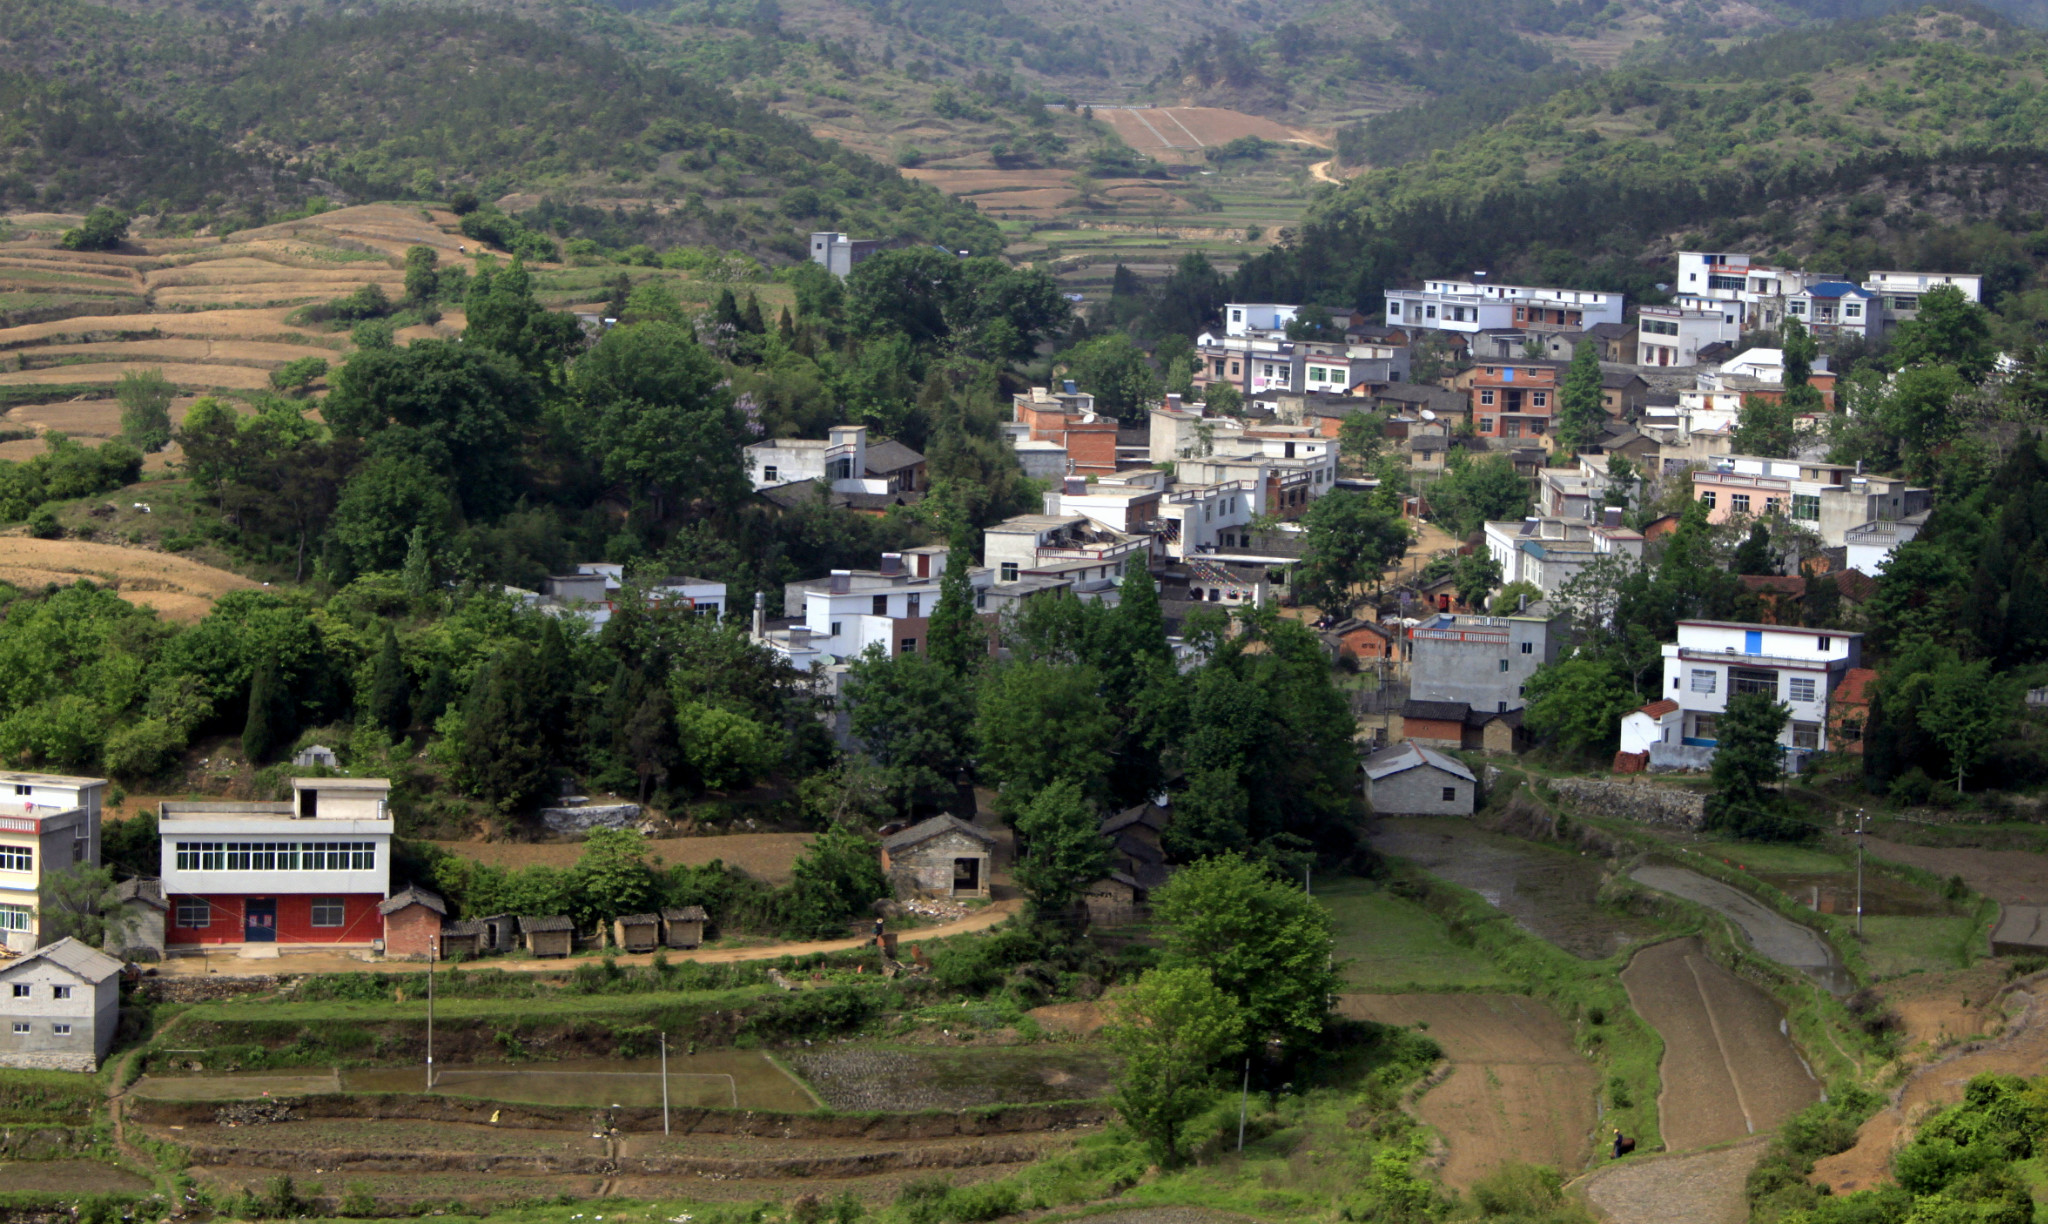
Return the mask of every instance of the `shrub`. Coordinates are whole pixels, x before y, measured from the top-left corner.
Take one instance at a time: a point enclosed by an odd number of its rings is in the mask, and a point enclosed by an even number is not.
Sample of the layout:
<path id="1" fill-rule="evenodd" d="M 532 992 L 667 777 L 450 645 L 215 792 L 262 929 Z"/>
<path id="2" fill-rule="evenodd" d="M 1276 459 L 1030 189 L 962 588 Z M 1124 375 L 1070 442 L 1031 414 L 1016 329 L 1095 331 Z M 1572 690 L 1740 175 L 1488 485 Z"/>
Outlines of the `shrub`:
<path id="1" fill-rule="evenodd" d="M 121 211 L 106 207 L 97 207 L 90 212 L 80 227 L 64 232 L 59 243 L 64 249 L 78 251 L 104 251 L 117 249 L 125 241 L 130 217 Z"/>
<path id="2" fill-rule="evenodd" d="M 31 514 L 28 521 L 30 534 L 37 538 L 44 539 L 60 538 L 63 534 L 63 529 L 53 510 L 46 505 L 37 507 Z"/>

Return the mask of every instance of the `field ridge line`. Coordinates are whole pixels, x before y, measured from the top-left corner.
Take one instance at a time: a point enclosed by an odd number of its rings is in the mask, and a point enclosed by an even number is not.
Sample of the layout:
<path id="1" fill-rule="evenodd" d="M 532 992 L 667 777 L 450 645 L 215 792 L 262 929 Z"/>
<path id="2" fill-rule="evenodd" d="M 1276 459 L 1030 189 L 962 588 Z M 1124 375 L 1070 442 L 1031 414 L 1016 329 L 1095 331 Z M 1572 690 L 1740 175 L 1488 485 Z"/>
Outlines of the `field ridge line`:
<path id="1" fill-rule="evenodd" d="M 1729 1051 L 1729 1042 L 1714 1004 L 1712 995 L 1701 978 L 1699 963 L 1700 957 L 1687 956 L 1685 960 L 1706 1014 L 1738 1105 L 1744 1116 L 1745 1125 L 1751 1135 L 1757 1134 L 1753 1115 L 1743 1090 L 1741 1078 L 1734 1068 Z"/>

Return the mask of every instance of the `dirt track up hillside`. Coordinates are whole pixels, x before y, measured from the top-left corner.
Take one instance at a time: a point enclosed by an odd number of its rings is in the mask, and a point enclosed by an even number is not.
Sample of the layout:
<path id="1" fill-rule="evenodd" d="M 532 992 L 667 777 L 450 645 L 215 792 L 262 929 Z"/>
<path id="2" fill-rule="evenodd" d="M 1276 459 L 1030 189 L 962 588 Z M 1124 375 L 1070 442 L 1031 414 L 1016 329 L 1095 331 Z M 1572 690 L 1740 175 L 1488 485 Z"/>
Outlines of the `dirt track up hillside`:
<path id="1" fill-rule="evenodd" d="M 1547 1005 L 1528 996 L 1487 994 L 1352 995 L 1341 996 L 1340 1014 L 1396 1025 L 1428 1024 L 1427 1034 L 1440 1043 L 1452 1064 L 1451 1074 L 1420 1097 L 1416 1114 L 1445 1140 L 1440 1174 L 1447 1184 L 1463 1189 L 1508 1160 L 1571 1169 L 1584 1167 L 1596 1118 L 1597 1072 L 1575 1049 L 1570 1029 Z"/>
<path id="2" fill-rule="evenodd" d="M 1666 1047 L 1661 1065 L 1660 1125 L 1668 1151 L 1687 1151 L 1764 1133 L 1819 1097 L 1819 1087 L 1782 1030 L 1783 1016 L 1770 997 L 1710 959 L 1696 937 L 1657 944 L 1638 953 L 1621 976 L 1634 1008 L 1660 1033 Z"/>
<path id="3" fill-rule="evenodd" d="M 1775 911 L 1741 890 L 1683 867 L 1647 866 L 1636 869 L 1630 877 L 1641 884 L 1704 906 L 1730 919 L 1737 925 L 1760 955 L 1822 981 L 1824 985 L 1844 991 L 1853 983 L 1841 970 L 1832 949 L 1821 934 Z"/>
<path id="4" fill-rule="evenodd" d="M 1859 1131 L 1857 1145 L 1848 1151 L 1816 1162 L 1812 1181 L 1832 1186 L 1837 1193 L 1847 1193 L 1889 1180 L 1892 1155 L 1910 1137 L 1911 1127 L 1928 1113 L 1959 1101 L 1969 1080 L 1979 1074 L 2040 1075 L 2048 1065 L 2048 1012 L 2039 995 L 2016 990 L 2011 998 L 2025 1007 L 1999 1039 L 1962 1046 L 1954 1056 L 1919 1069 L 1896 1094 L 1891 1105 L 1868 1119 Z"/>

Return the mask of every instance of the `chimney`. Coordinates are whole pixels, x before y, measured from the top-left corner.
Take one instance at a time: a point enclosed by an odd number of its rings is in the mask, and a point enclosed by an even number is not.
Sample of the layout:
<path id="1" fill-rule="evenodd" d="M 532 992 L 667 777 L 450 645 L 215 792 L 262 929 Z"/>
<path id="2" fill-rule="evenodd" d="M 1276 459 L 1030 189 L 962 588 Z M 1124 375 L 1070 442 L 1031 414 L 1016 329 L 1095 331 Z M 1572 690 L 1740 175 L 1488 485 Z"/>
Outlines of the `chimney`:
<path id="1" fill-rule="evenodd" d="M 1518 594 L 1517 609 L 1518 612 L 1526 612 L 1528 604 L 1528 597 L 1526 593 Z"/>
<path id="2" fill-rule="evenodd" d="M 765 592 L 757 591 L 754 596 L 752 619 L 752 635 L 757 640 L 765 638 Z"/>
<path id="3" fill-rule="evenodd" d="M 1182 408 L 1182 397 L 1180 393 L 1168 393 L 1165 397 L 1165 408 L 1171 412 L 1180 412 Z"/>
<path id="4" fill-rule="evenodd" d="M 850 571 L 841 569 L 831 570 L 829 584 L 829 592 L 833 594 L 844 594 L 850 590 Z"/>
<path id="5" fill-rule="evenodd" d="M 1074 475 L 1067 475 L 1063 481 L 1063 493 L 1072 496 L 1086 495 L 1087 483 L 1085 477 Z"/>
<path id="6" fill-rule="evenodd" d="M 1618 507 L 1605 507 L 1603 515 L 1603 526 L 1610 528 L 1618 528 L 1622 526 L 1622 509 Z"/>
<path id="7" fill-rule="evenodd" d="M 903 560 L 900 553 L 892 552 L 881 553 L 879 573 L 884 577 L 898 577 L 904 574 Z"/>

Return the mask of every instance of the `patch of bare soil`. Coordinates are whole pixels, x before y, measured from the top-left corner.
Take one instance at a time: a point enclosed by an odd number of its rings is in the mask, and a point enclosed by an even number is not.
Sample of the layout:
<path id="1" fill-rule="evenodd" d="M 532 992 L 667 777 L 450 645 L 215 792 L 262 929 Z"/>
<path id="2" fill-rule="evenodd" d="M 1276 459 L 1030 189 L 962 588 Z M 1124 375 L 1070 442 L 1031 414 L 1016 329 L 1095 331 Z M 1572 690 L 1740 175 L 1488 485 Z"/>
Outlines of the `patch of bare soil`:
<path id="1" fill-rule="evenodd" d="M 1462 1189 L 1509 1160 L 1572 1169 L 1586 1162 L 1596 1118 L 1597 1072 L 1576 1052 L 1569 1028 L 1548 1006 L 1528 996 L 1484 994 L 1349 995 L 1340 999 L 1340 1014 L 1391 1025 L 1424 1026 L 1454 1064 L 1450 1075 L 1420 1098 L 1416 1113 L 1445 1140 L 1440 1172 L 1445 1183 Z"/>
<path id="2" fill-rule="evenodd" d="M 1980 1038 L 1994 1019 L 1989 1004 L 2004 980 L 2004 967 L 1992 960 L 1965 970 L 1912 974 L 1886 982 L 1878 990 L 1884 1008 L 1899 1016 L 1904 1036 L 1902 1047 L 1918 1061 L 1952 1043 Z"/>
<path id="3" fill-rule="evenodd" d="M 1043 1029 L 1049 1032 L 1082 1037 L 1094 1036 L 1109 1022 L 1106 1009 L 1098 1002 L 1073 1002 L 1047 1005 L 1029 1010 L 1026 1014 Z"/>
<path id="4" fill-rule="evenodd" d="M 1910 1138 L 1914 1127 L 1927 1116 L 1959 1100 L 1968 1081 L 1981 1073 L 2037 1076 L 2048 1063 L 2048 1017 L 2038 995 L 2016 990 L 2009 997 L 2025 1009 L 2000 1038 L 1963 1047 L 1952 1056 L 1919 1069 L 1895 1095 L 1892 1104 L 1865 1122 L 1852 1149 L 1816 1162 L 1812 1180 L 1844 1194 L 1889 1180 L 1892 1156 Z"/>
<path id="5" fill-rule="evenodd" d="M 1879 857 L 1920 868 L 1945 877 L 1960 875 L 1973 890 L 2005 903 L 2048 903 L 2048 856 L 2019 850 L 1920 846 L 1868 838 L 1867 849 Z"/>
<path id="6" fill-rule="evenodd" d="M 38 539 L 26 536 L 0 536 L 0 580 L 19 587 L 38 588 L 50 583 L 68 585 L 85 578 L 109 587 L 131 602 L 153 607 L 167 619 L 189 623 L 204 618 L 217 597 L 231 590 L 252 588 L 259 585 L 250 579 L 173 554 L 119 546 L 75 541 Z"/>
<path id="7" fill-rule="evenodd" d="M 1783 1015 L 1767 994 L 1710 959 L 1696 938 L 1659 943 L 1638 953 L 1621 976 L 1633 1006 L 1660 1034 L 1666 1047 L 1661 1064 L 1660 1127 L 1668 1150 L 1685 1151 L 1764 1133 L 1819 1097 L 1819 1087 L 1780 1028 Z"/>
<path id="8" fill-rule="evenodd" d="M 1586 1200 L 1600 1216 L 1617 1224 L 1742 1224 L 1748 1218 L 1743 1184 L 1762 1153 L 1766 1141 L 1760 1138 L 1704 1152 L 1648 1158 L 1640 1157 L 1609 1165 L 1587 1179 L 1581 1186 Z"/>

